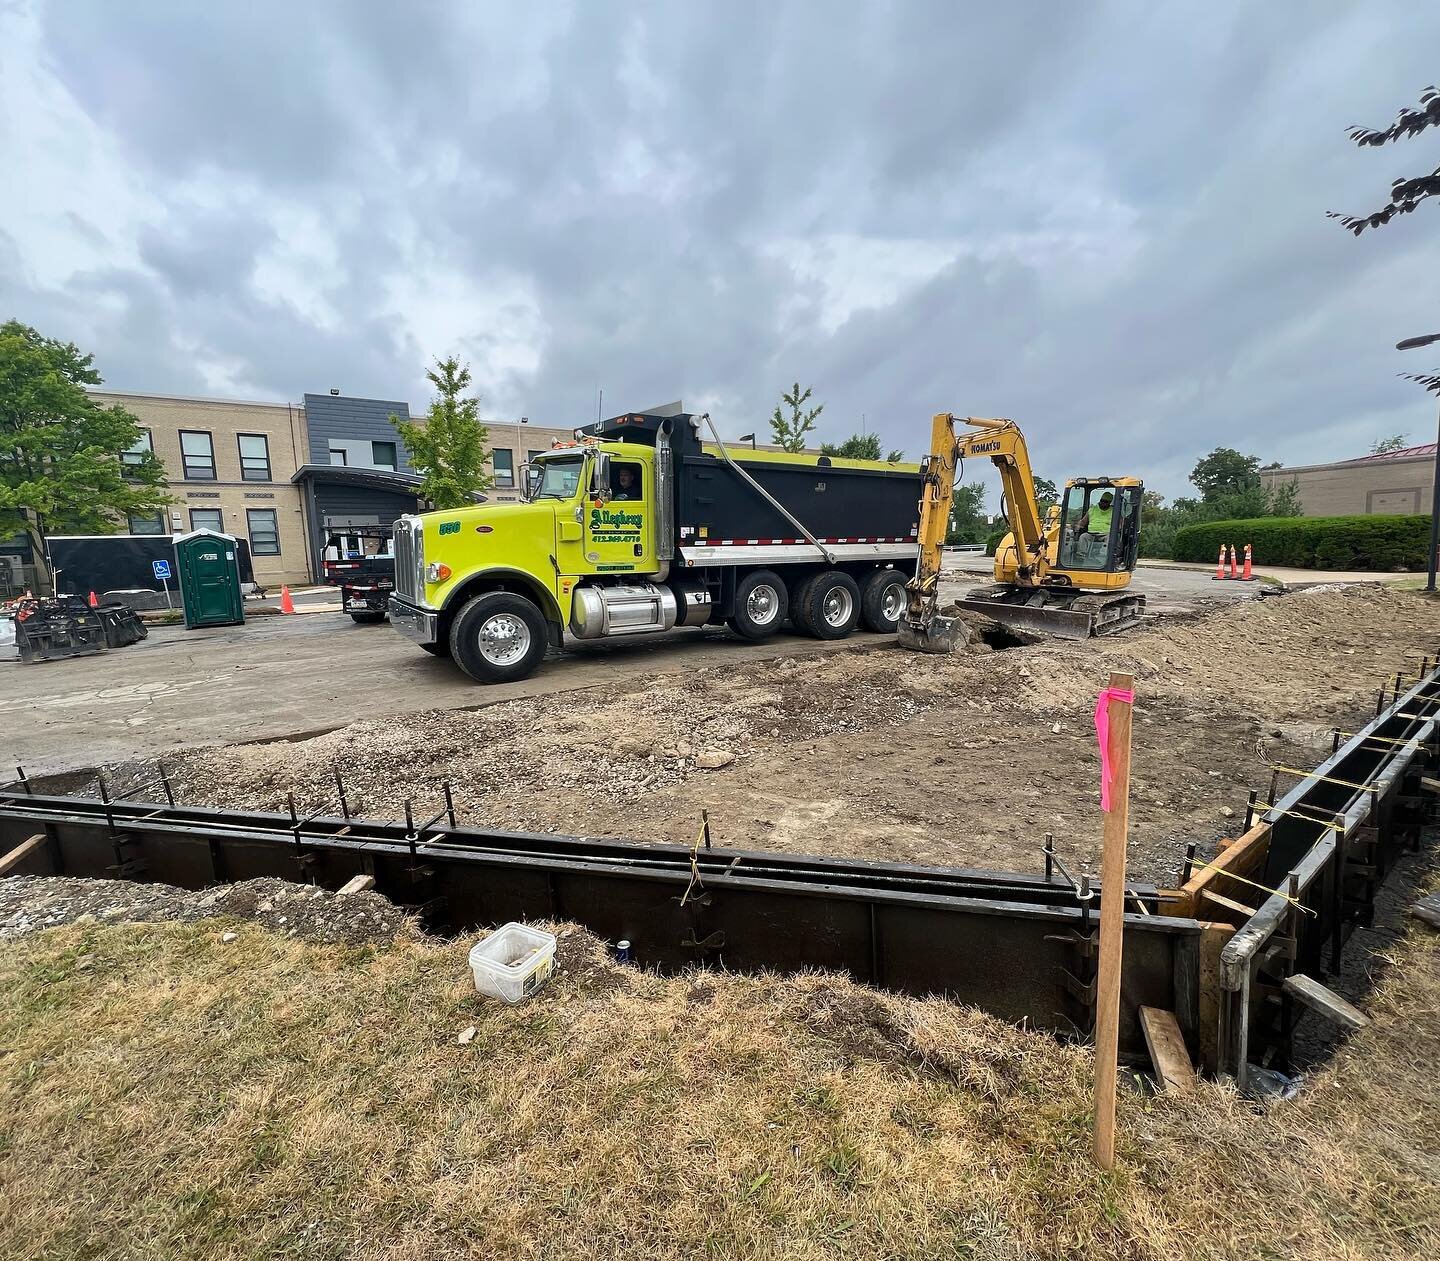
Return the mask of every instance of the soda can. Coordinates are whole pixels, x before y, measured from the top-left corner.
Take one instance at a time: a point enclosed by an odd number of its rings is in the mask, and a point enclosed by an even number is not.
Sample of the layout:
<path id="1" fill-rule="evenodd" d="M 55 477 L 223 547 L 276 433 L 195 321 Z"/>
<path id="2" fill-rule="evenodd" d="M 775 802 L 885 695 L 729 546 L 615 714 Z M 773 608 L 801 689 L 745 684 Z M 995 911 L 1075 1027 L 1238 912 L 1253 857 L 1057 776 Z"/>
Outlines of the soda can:
<path id="1" fill-rule="evenodd" d="M 632 954 L 632 948 L 631 943 L 628 939 L 619 941 L 616 945 L 614 951 L 614 955 L 617 962 L 623 964 L 627 964 L 631 962 Z"/>

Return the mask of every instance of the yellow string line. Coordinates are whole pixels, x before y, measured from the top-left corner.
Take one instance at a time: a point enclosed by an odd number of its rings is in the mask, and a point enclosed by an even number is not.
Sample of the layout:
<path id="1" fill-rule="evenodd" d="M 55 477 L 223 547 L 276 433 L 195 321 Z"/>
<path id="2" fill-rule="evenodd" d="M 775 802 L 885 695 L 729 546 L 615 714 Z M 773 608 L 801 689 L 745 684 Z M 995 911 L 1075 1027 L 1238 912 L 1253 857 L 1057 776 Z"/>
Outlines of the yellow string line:
<path id="1" fill-rule="evenodd" d="M 1309 778 L 1370 792 L 1376 790 L 1374 783 L 1359 783 L 1317 773 L 1268 763 L 1269 769 L 1303 778 Z"/>
<path id="2" fill-rule="evenodd" d="M 1402 739 L 1359 733 L 1349 732 L 1336 728 L 1331 729 L 1340 735 L 1350 738 L 1357 738 L 1363 741 L 1373 741 L 1403 747 L 1418 747 L 1419 736 L 1413 736 Z"/>
<path id="3" fill-rule="evenodd" d="M 1291 904 L 1304 913 L 1319 917 L 1313 909 L 1306 907 L 1296 898 L 1279 890 L 1270 888 L 1233 872 L 1215 866 L 1219 859 L 1202 865 L 1201 872 L 1212 869 L 1221 875 L 1272 895 L 1280 897 Z"/>
<path id="4" fill-rule="evenodd" d="M 1262 813 L 1267 814 L 1275 813 L 1285 817 L 1291 817 L 1315 824 L 1334 830 L 1344 832 L 1343 826 L 1336 823 L 1331 819 L 1319 818 L 1292 810 L 1281 810 L 1273 806 L 1265 809 Z"/>
<path id="5" fill-rule="evenodd" d="M 697 885 L 703 888 L 698 866 L 698 855 L 701 843 L 705 834 L 705 824 L 702 818 L 700 829 L 690 851 L 691 878 L 686 890 L 682 896 L 680 903 L 682 907 L 686 905 L 691 894 Z"/>

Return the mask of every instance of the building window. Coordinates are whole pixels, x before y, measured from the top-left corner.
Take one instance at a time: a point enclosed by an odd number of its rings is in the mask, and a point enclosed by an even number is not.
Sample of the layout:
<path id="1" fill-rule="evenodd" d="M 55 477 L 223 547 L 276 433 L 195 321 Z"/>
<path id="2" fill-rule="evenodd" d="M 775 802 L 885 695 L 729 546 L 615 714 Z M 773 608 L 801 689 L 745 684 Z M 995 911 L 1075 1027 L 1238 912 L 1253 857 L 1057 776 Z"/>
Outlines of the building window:
<path id="1" fill-rule="evenodd" d="M 128 479 L 135 479 L 141 466 L 145 463 L 147 457 L 153 454 L 153 443 L 150 429 L 141 429 L 141 435 L 135 444 L 120 455 L 122 476 Z"/>
<path id="2" fill-rule="evenodd" d="M 510 450 L 497 450 L 492 451 L 495 485 L 500 488 L 513 488 L 515 484 L 514 469 L 514 453 Z"/>
<path id="3" fill-rule="evenodd" d="M 216 471 L 211 433 L 204 431 L 187 431 L 181 430 L 180 438 L 184 476 L 186 480 L 216 480 Z"/>
<path id="4" fill-rule="evenodd" d="M 344 466 L 348 465 L 348 459 L 346 450 L 342 448 L 332 448 L 329 449 L 330 463 L 333 466 Z"/>
<path id="5" fill-rule="evenodd" d="M 273 509 L 246 509 L 251 554 L 255 556 L 280 555 L 280 546 L 278 533 L 277 512 Z"/>
<path id="6" fill-rule="evenodd" d="M 533 463 L 546 452 L 538 450 L 529 450 L 527 453 L 527 462 Z"/>
<path id="7" fill-rule="evenodd" d="M 238 444 L 242 479 L 252 481 L 271 481 L 271 474 L 267 436 L 258 434 L 238 434 Z"/>
<path id="8" fill-rule="evenodd" d="M 166 531 L 163 514 L 158 513 L 148 516 L 140 516 L 132 515 L 128 517 L 129 532 L 134 535 L 164 535 Z"/>
<path id="9" fill-rule="evenodd" d="M 372 445 L 372 463 L 375 468 L 393 471 L 397 471 L 397 446 L 396 442 L 374 441 Z"/>
<path id="10" fill-rule="evenodd" d="M 223 513 L 221 509 L 215 508 L 191 508 L 190 513 L 191 530 L 206 529 L 220 533 L 224 533 Z"/>

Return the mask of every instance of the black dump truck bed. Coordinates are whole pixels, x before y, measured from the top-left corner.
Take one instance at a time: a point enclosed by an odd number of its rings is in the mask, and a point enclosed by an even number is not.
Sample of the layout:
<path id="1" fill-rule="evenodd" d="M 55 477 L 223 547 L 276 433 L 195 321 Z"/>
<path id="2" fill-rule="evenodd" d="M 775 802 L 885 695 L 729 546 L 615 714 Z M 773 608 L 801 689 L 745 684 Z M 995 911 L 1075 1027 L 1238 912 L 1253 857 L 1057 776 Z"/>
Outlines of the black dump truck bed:
<path id="1" fill-rule="evenodd" d="M 838 557 L 852 559 L 915 554 L 921 477 L 918 465 L 845 460 L 816 454 L 762 451 L 709 441 L 708 417 L 632 414 L 597 423 L 580 431 L 603 439 L 655 445 L 667 441 L 673 454 L 673 525 L 678 552 L 691 564 L 724 563 L 750 559 L 772 561 L 815 558 L 817 542 Z"/>

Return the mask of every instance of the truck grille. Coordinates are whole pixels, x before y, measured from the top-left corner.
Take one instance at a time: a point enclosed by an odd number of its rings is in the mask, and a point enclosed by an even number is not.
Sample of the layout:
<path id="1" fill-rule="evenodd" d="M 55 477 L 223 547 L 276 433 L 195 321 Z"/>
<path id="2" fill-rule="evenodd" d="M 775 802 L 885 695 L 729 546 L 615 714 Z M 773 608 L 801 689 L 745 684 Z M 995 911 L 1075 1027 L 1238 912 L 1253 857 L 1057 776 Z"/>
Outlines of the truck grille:
<path id="1" fill-rule="evenodd" d="M 395 563 L 395 593 L 415 603 L 419 603 L 421 598 L 424 560 L 423 551 L 423 524 L 417 517 L 403 516 L 395 521 L 393 528 L 393 548 Z"/>

